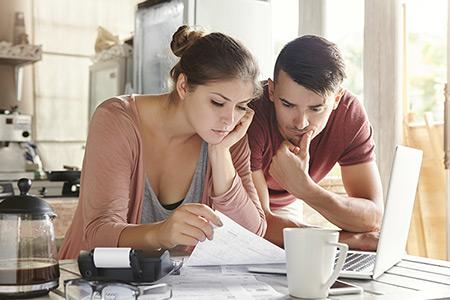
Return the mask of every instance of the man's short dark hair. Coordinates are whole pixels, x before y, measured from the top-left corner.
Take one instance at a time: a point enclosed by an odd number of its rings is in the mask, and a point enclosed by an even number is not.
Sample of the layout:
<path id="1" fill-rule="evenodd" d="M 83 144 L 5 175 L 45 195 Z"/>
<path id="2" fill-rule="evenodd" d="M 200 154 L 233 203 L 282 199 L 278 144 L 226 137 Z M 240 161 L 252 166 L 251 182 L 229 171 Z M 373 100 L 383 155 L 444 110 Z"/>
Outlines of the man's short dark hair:
<path id="1" fill-rule="evenodd" d="M 274 73 L 274 78 L 275 84 L 280 70 L 285 72 L 297 83 L 321 96 L 325 97 L 337 91 L 345 77 L 345 64 L 341 54 L 336 45 L 321 37 L 313 35 L 305 35 L 294 40 L 285 45 L 278 57 L 276 61 Z"/>

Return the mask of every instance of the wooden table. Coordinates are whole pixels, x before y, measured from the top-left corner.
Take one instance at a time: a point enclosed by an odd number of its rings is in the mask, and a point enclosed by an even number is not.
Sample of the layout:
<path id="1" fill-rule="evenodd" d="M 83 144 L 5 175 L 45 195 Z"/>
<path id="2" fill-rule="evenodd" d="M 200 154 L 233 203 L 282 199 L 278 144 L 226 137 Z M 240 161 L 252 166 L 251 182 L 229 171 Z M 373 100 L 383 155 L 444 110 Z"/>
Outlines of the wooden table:
<path id="1" fill-rule="evenodd" d="M 450 299 L 450 262 L 423 258 L 412 256 L 407 256 L 403 260 L 384 274 L 375 280 L 344 280 L 360 286 L 364 289 L 364 294 L 354 295 L 330 296 L 330 299 L 427 299 Z M 61 275 L 59 288 L 53 291 L 48 296 L 35 299 L 64 299 L 64 293 L 63 280 L 79 277 L 79 271 L 75 260 L 65 260 L 60 262 Z M 292 299 L 288 296 L 287 281 L 285 276 L 275 275 L 256 275 L 257 279 L 270 285 L 279 292 L 285 295 L 282 299 Z"/>

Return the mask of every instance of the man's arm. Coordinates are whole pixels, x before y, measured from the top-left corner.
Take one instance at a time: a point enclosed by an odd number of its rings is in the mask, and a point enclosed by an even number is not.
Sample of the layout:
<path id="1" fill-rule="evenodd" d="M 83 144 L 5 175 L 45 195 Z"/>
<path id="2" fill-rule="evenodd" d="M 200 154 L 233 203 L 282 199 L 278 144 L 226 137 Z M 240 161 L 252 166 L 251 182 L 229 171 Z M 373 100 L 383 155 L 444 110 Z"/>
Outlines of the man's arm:
<path id="1" fill-rule="evenodd" d="M 266 181 L 262 170 L 257 170 L 252 173 L 253 182 L 256 188 L 260 202 L 266 216 L 267 226 L 266 233 L 264 237 L 271 242 L 283 248 L 283 228 L 296 227 L 301 227 L 305 226 L 299 222 L 296 222 L 293 220 L 281 217 L 273 214 L 270 208 L 270 202 L 268 189 Z"/>
<path id="2" fill-rule="evenodd" d="M 266 215 L 267 225 L 267 230 L 264 237 L 268 240 L 277 245 L 283 248 L 283 228 L 298 227 L 303 227 L 310 226 L 305 224 L 273 214 L 270 208 L 269 194 L 267 184 L 262 170 L 258 170 L 253 172 L 252 173 L 252 177 L 263 209 Z M 341 231 L 339 241 L 348 244 L 351 249 L 366 250 L 374 250 L 377 248 L 378 238 L 378 232 L 367 232 L 357 233 L 345 231 Z"/>
<path id="3" fill-rule="evenodd" d="M 376 251 L 377 249 L 379 238 L 379 231 L 373 232 L 367 232 L 357 233 L 345 231 L 341 231 L 339 235 L 339 241 L 348 245 L 350 249 L 353 249 L 363 251 Z"/>
<path id="4" fill-rule="evenodd" d="M 304 201 L 331 222 L 345 231 L 354 232 L 364 232 L 379 231 L 383 212 L 382 189 L 381 182 L 377 166 L 374 161 L 342 167 L 341 169 L 342 179 L 348 196 L 339 195 L 324 189 L 311 178 L 308 171 L 309 165 L 309 149 L 312 132 L 304 134 L 298 147 L 286 141 L 281 145 L 272 159 L 269 172 L 274 179 L 286 190 L 296 197 Z"/>
<path id="5" fill-rule="evenodd" d="M 348 196 L 340 195 L 327 191 L 311 180 L 308 188 L 303 187 L 294 193 L 295 196 L 302 199 L 331 222 L 345 231 L 354 232 L 368 232 L 379 231 L 383 212 L 383 203 L 382 188 L 379 173 L 375 162 L 369 162 L 350 166 L 341 167 L 341 171 L 343 183 Z"/>

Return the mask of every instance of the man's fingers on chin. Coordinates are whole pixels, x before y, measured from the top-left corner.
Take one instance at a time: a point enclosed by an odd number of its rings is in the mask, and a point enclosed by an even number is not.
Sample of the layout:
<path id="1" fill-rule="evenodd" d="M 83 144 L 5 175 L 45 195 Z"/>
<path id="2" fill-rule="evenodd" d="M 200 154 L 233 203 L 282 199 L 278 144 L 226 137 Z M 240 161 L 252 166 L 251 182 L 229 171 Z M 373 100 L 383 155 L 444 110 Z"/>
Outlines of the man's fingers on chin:
<path id="1" fill-rule="evenodd" d="M 285 143 L 288 147 L 292 147 L 290 146 L 295 147 L 299 145 L 296 145 L 295 141 L 287 139 L 285 140 L 284 141 L 284 145 Z"/>
<path id="2" fill-rule="evenodd" d="M 295 148 L 294 146 L 293 153 L 297 155 L 298 154 L 300 153 L 301 149 L 301 148 L 296 146 Z"/>
<path id="3" fill-rule="evenodd" d="M 293 146 L 289 141 L 285 140 L 280 146 L 280 148 L 285 148 L 289 149 Z"/>
<path id="4" fill-rule="evenodd" d="M 312 139 L 313 133 L 313 131 L 308 131 L 310 132 L 306 133 L 306 143 L 309 149 L 309 147 L 310 143 Z"/>

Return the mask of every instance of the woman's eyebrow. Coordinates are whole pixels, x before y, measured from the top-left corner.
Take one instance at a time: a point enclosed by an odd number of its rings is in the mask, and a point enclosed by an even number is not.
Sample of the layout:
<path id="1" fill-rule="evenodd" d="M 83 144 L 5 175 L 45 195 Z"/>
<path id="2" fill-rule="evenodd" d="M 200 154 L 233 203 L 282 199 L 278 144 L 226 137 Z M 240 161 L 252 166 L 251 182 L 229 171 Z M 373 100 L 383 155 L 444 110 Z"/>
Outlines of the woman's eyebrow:
<path id="1" fill-rule="evenodd" d="M 217 95 L 221 97 L 225 100 L 231 102 L 233 101 L 229 98 L 218 92 L 210 92 L 213 94 Z M 252 98 L 248 99 L 238 102 L 241 103 L 248 103 L 252 101 Z"/>
<path id="2" fill-rule="evenodd" d="M 222 94 L 218 92 L 210 92 L 213 94 L 217 95 L 221 97 L 225 100 L 229 101 L 233 101 Z"/>

